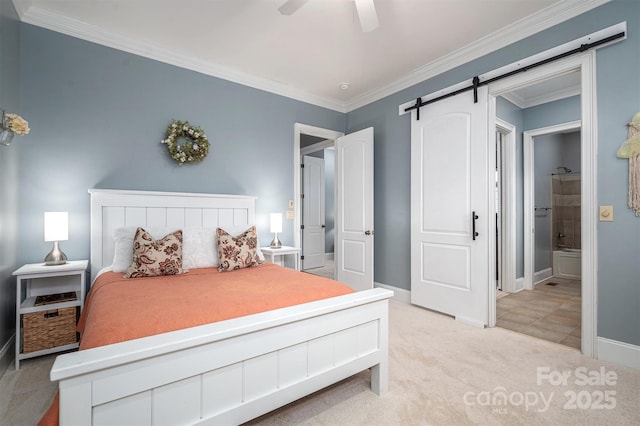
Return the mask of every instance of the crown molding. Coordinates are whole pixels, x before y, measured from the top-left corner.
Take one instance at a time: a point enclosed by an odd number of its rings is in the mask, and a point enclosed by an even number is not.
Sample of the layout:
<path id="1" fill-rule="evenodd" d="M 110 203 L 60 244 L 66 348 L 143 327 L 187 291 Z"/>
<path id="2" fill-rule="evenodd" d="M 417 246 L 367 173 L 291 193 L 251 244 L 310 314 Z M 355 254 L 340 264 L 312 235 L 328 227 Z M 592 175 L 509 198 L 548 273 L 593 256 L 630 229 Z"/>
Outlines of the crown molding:
<path id="1" fill-rule="evenodd" d="M 543 104 L 571 97 L 580 95 L 581 91 L 580 85 L 576 85 L 561 89 L 538 96 L 528 98 L 524 98 L 515 92 L 507 93 L 500 95 L 521 109 L 524 109 Z"/>
<path id="2" fill-rule="evenodd" d="M 534 14 L 513 23 L 466 46 L 441 57 L 386 85 L 363 94 L 347 102 L 346 107 L 347 112 L 352 111 L 441 74 L 447 71 L 490 53 L 563 22 L 611 1 L 612 0 L 566 0 L 554 4 Z"/>
<path id="3" fill-rule="evenodd" d="M 31 0 L 12 0 L 13 5 L 21 21 L 23 21 L 24 16 L 26 12 L 31 6 Z"/>
<path id="4" fill-rule="evenodd" d="M 346 113 L 344 102 L 326 98 L 271 80 L 259 77 L 206 61 L 156 45 L 129 37 L 55 13 L 45 9 L 33 6 L 26 9 L 21 18 L 23 22 L 98 44 L 190 70 L 293 99 L 340 112 Z M 21 4 L 21 0 L 13 1 Z"/>
<path id="5" fill-rule="evenodd" d="M 196 58 L 155 45 L 124 36 L 47 10 L 33 5 L 30 0 L 13 0 L 14 6 L 23 22 L 140 56 L 166 63 L 293 99 L 343 113 L 349 112 L 419 83 L 475 59 L 572 18 L 610 1 L 611 0 L 564 0 L 550 6 L 535 14 L 515 22 L 504 28 L 440 58 L 388 84 L 372 90 L 345 102 L 320 96 L 288 85 L 234 70 L 230 68 Z"/>

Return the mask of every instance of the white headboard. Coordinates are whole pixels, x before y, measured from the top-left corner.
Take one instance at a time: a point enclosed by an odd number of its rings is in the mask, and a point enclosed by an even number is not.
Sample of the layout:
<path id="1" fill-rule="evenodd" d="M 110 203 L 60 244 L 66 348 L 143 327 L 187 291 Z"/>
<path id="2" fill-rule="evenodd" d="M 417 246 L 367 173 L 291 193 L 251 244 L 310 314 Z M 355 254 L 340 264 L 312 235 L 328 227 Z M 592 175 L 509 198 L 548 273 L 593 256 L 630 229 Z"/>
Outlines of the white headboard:
<path id="1" fill-rule="evenodd" d="M 220 226 L 255 224 L 255 205 L 256 197 L 250 196 L 190 193 L 95 189 L 90 189 L 91 203 L 91 269 L 92 281 L 101 269 L 112 264 L 115 246 L 113 236 L 115 229 L 126 226 L 157 227 L 181 229 L 187 227 L 197 228 L 201 227 L 214 228 Z"/>

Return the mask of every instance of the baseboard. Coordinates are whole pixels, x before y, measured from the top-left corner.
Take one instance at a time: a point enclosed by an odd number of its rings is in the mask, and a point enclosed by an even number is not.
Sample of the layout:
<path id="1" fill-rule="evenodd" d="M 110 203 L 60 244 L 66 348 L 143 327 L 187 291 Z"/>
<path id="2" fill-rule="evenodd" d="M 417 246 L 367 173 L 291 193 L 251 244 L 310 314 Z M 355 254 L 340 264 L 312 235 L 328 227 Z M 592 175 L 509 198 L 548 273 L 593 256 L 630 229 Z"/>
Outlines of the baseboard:
<path id="1" fill-rule="evenodd" d="M 376 282 L 374 282 L 374 287 L 384 288 L 390 290 L 394 292 L 393 298 L 398 301 L 403 303 L 410 304 L 411 302 L 411 295 L 410 291 L 397 287 Z"/>
<path id="2" fill-rule="evenodd" d="M 552 269 L 553 268 L 546 268 L 546 269 L 539 271 L 535 272 L 534 275 L 534 285 L 535 285 L 553 276 Z"/>
<path id="3" fill-rule="evenodd" d="M 15 332 L 0 350 L 0 377 L 2 377 L 5 372 L 14 360 L 15 352 L 14 346 L 15 340 Z"/>
<path id="4" fill-rule="evenodd" d="M 515 286 L 514 293 L 516 293 L 522 291 L 524 288 L 524 277 L 520 277 L 515 280 L 514 285 Z"/>
<path id="5" fill-rule="evenodd" d="M 640 370 L 640 346 L 630 344 L 609 339 L 601 337 L 597 337 L 597 358 L 606 361 L 614 363 L 637 370 Z"/>
<path id="6" fill-rule="evenodd" d="M 330 261 L 334 260 L 334 253 L 325 253 L 325 259 L 326 261 Z"/>

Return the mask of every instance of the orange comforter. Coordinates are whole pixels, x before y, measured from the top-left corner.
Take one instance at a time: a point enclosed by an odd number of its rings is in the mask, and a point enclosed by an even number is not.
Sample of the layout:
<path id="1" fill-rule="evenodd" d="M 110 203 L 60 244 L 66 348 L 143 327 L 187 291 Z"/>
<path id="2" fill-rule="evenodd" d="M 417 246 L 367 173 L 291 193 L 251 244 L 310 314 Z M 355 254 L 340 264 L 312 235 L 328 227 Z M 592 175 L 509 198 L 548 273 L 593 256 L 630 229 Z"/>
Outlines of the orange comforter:
<path id="1" fill-rule="evenodd" d="M 265 263 L 259 266 L 230 272 L 220 272 L 213 268 L 194 269 L 180 276 L 126 279 L 119 273 L 109 272 L 99 276 L 91 289 L 78 325 L 78 330 L 81 334 L 80 349 L 86 349 L 247 315 L 346 294 L 353 291 L 346 285 L 324 278 L 298 272 L 269 263 Z"/>
<path id="2" fill-rule="evenodd" d="M 308 274 L 304 274 L 269 263 L 265 263 L 256 267 L 222 273 L 213 268 L 194 269 L 180 276 L 125 279 L 122 273 L 107 272 L 97 278 L 88 296 L 78 324 L 78 330 L 81 334 L 80 349 L 87 349 L 152 335 L 205 324 L 341 295 L 353 292 L 350 287 L 332 280 Z M 58 424 L 58 402 L 57 397 L 52 406 L 41 420 L 40 425 Z"/>

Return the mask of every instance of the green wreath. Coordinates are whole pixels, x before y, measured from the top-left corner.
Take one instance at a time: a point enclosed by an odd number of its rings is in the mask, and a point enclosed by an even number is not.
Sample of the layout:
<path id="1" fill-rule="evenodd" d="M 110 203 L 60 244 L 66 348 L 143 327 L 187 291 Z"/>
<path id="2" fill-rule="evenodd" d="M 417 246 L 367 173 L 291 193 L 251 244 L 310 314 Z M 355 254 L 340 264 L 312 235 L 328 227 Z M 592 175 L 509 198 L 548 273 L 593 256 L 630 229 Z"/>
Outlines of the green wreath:
<path id="1" fill-rule="evenodd" d="M 202 161 L 208 153 L 210 144 L 204 131 L 198 127 L 191 126 L 188 121 L 182 121 L 174 120 L 168 128 L 166 132 L 166 138 L 160 142 L 166 144 L 172 158 L 181 165 L 185 163 L 197 163 Z"/>

